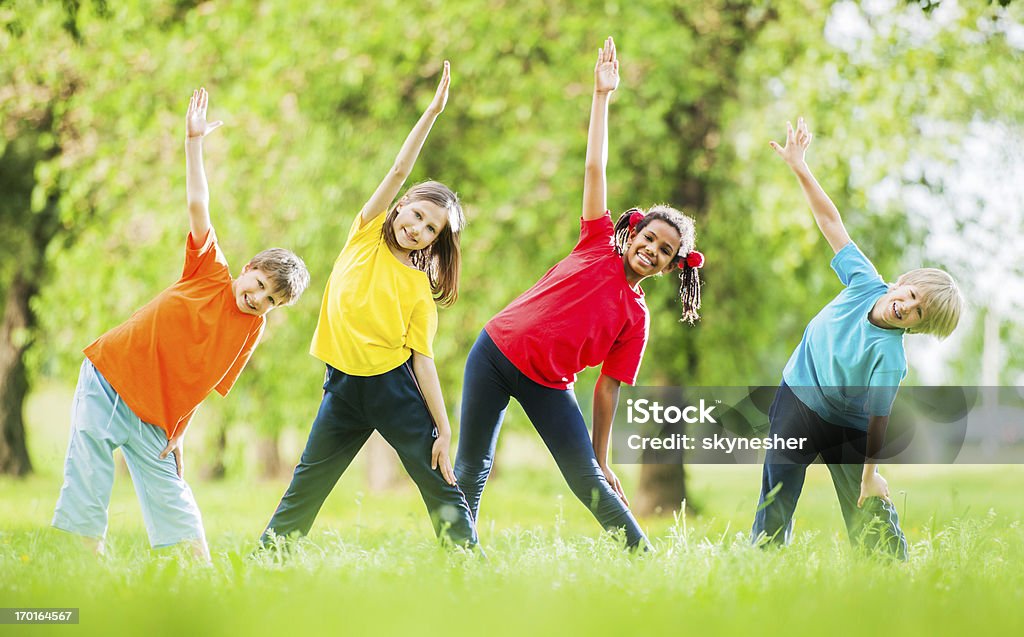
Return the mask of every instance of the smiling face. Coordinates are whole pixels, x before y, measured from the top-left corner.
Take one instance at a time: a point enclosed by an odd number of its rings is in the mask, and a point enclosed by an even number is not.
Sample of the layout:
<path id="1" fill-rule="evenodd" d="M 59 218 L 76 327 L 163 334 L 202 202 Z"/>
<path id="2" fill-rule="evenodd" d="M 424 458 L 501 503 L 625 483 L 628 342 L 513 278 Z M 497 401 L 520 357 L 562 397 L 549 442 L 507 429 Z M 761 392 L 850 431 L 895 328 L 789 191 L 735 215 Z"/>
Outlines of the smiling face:
<path id="1" fill-rule="evenodd" d="M 232 288 L 237 308 L 243 313 L 257 316 L 261 316 L 278 306 L 286 304 L 287 300 L 284 294 L 274 286 L 269 276 L 260 269 L 247 265 L 242 269 L 242 274 L 232 282 Z"/>
<path id="2" fill-rule="evenodd" d="M 876 302 L 869 315 L 869 320 L 877 326 L 887 329 L 912 329 L 923 322 L 925 318 L 924 300 L 921 293 L 916 286 L 907 284 L 893 287 Z"/>
<path id="3" fill-rule="evenodd" d="M 419 199 L 398 204 L 397 213 L 392 223 L 392 228 L 396 240 L 399 246 L 403 251 L 410 252 L 427 248 L 435 241 L 447 222 L 448 215 L 446 209 L 429 201 Z"/>
<path id="4" fill-rule="evenodd" d="M 677 229 L 670 224 L 660 219 L 653 219 L 632 235 L 630 242 L 622 257 L 627 273 L 627 278 L 639 280 L 662 272 L 671 267 L 680 247 L 681 238 Z M 630 277 L 631 272 L 634 276 Z"/>

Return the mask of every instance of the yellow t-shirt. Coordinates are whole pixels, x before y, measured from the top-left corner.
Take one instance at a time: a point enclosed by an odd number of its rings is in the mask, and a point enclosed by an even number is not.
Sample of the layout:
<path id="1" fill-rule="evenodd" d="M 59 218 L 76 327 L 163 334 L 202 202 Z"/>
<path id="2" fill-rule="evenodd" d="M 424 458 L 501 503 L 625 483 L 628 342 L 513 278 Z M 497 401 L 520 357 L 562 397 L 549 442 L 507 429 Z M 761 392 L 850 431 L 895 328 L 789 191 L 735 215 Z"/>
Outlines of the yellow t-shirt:
<path id="1" fill-rule="evenodd" d="M 373 376 L 395 369 L 409 358 L 413 350 L 433 358 L 432 343 L 437 327 L 437 312 L 427 275 L 400 262 L 390 251 L 383 239 L 382 230 L 386 214 L 381 214 L 363 225 L 361 216 L 357 215 L 345 245 L 335 262 L 323 297 L 321 310 L 310 350 L 312 355 L 344 373 L 357 376 Z"/>

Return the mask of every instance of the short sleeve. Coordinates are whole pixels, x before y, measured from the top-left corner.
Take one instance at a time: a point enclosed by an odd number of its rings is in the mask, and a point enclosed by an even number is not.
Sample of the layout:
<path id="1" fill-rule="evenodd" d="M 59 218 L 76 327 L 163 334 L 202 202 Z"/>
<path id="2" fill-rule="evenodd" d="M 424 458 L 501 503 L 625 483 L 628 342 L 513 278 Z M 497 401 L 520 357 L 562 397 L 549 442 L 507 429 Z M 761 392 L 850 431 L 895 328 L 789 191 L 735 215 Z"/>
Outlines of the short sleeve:
<path id="1" fill-rule="evenodd" d="M 419 302 L 414 306 L 406 338 L 406 346 L 410 349 L 428 357 L 433 358 L 432 344 L 437 330 L 438 320 L 436 305 L 432 299 L 427 299 Z"/>
<path id="2" fill-rule="evenodd" d="M 357 214 L 350 229 L 347 241 L 352 241 L 356 236 L 365 234 L 375 229 L 381 229 L 387 216 L 383 211 L 368 222 L 363 223 L 361 214 Z"/>
<path id="3" fill-rule="evenodd" d="M 849 288 L 884 283 L 871 261 L 866 257 L 856 244 L 851 241 L 836 253 L 831 262 L 831 266 L 838 276 L 843 285 Z"/>
<path id="4" fill-rule="evenodd" d="M 649 326 L 649 316 L 645 314 L 643 323 L 637 322 L 617 338 L 605 359 L 601 369 L 602 374 L 631 385 L 635 384 L 639 371 L 648 338 Z"/>
<path id="5" fill-rule="evenodd" d="M 868 416 L 889 416 L 901 382 L 905 374 L 899 371 L 885 372 L 875 372 L 871 376 L 867 393 L 866 408 Z"/>
<path id="6" fill-rule="evenodd" d="M 614 233 L 614 227 L 611 221 L 610 212 L 606 211 L 604 215 L 596 219 L 589 220 L 581 219 L 580 237 L 575 247 L 573 248 L 573 252 L 577 252 L 590 249 L 597 247 L 604 248 L 611 246 Z"/>
<path id="7" fill-rule="evenodd" d="M 226 396 L 235 383 L 238 377 L 251 357 L 261 338 L 265 325 L 265 319 L 260 316 L 258 327 L 249 334 L 243 346 L 238 355 L 227 372 L 215 387 L 216 391 L 222 396 Z"/>
<path id="8" fill-rule="evenodd" d="M 216 274 L 228 269 L 228 264 L 219 247 L 214 229 L 211 227 L 201 241 L 190 233 L 187 238 L 182 280 L 191 279 L 197 279 Z"/>

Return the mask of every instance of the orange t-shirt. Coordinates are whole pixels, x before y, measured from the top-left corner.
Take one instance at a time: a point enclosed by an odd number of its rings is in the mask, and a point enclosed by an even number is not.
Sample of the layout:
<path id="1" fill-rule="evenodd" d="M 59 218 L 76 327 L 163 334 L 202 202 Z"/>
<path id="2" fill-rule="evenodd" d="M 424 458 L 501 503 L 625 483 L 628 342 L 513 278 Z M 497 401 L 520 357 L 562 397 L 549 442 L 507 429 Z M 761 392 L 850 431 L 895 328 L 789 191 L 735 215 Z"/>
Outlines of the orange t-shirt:
<path id="1" fill-rule="evenodd" d="M 211 229 L 202 245 L 197 246 L 194 236 L 188 236 L 182 277 L 133 314 L 126 322 L 104 334 L 83 351 L 124 401 L 142 421 L 158 426 L 165 430 L 169 439 L 185 429 L 200 402 L 214 389 L 225 396 L 251 356 L 262 334 L 266 319 L 240 312 L 231 288 L 232 281 L 226 260 Z"/>

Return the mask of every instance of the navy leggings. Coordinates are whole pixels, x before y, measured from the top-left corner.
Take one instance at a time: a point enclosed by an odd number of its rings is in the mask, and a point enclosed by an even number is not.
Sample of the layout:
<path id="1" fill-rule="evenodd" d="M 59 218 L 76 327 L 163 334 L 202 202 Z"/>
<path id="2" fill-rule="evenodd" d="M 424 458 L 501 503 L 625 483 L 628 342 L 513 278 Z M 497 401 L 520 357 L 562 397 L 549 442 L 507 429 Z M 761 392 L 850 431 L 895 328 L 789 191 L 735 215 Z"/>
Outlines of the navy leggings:
<path id="1" fill-rule="evenodd" d="M 261 543 L 267 544 L 271 530 L 278 536 L 308 533 L 323 503 L 344 471 L 375 428 L 397 452 L 404 466 L 418 487 L 438 537 L 444 535 L 457 545 L 477 545 L 477 535 L 465 497 L 458 487 L 447 484 L 438 470 L 431 468 L 431 452 L 437 433 L 426 405 L 418 389 L 410 362 L 383 374 L 369 377 L 350 376 L 327 365 L 323 398 L 306 445 L 288 488 L 261 538 Z"/>
<path id="2" fill-rule="evenodd" d="M 598 464 L 584 419 L 572 390 L 559 390 L 542 386 L 522 374 L 497 347 L 486 332 L 482 331 L 469 355 L 465 370 L 459 444 L 455 467 L 456 476 L 476 520 L 483 489 L 491 469 L 500 427 L 511 397 L 516 397 L 552 455 L 573 493 L 592 513 L 604 528 L 611 530 L 624 529 L 628 547 L 647 546 L 647 539 L 636 520 L 611 487 Z"/>
<path id="3" fill-rule="evenodd" d="M 896 508 L 877 497 L 867 498 L 862 509 L 857 507 L 867 439 L 865 432 L 827 422 L 802 402 L 783 381 L 769 410 L 770 435 L 786 438 L 805 438 L 808 442 L 803 450 L 770 450 L 766 453 L 759 503 L 752 529 L 752 541 L 766 540 L 768 544 L 788 544 L 792 539 L 793 517 L 802 489 L 807 467 L 820 455 L 830 471 L 851 542 L 866 549 L 882 551 L 902 560 L 907 560 L 907 542 L 901 530 Z"/>

